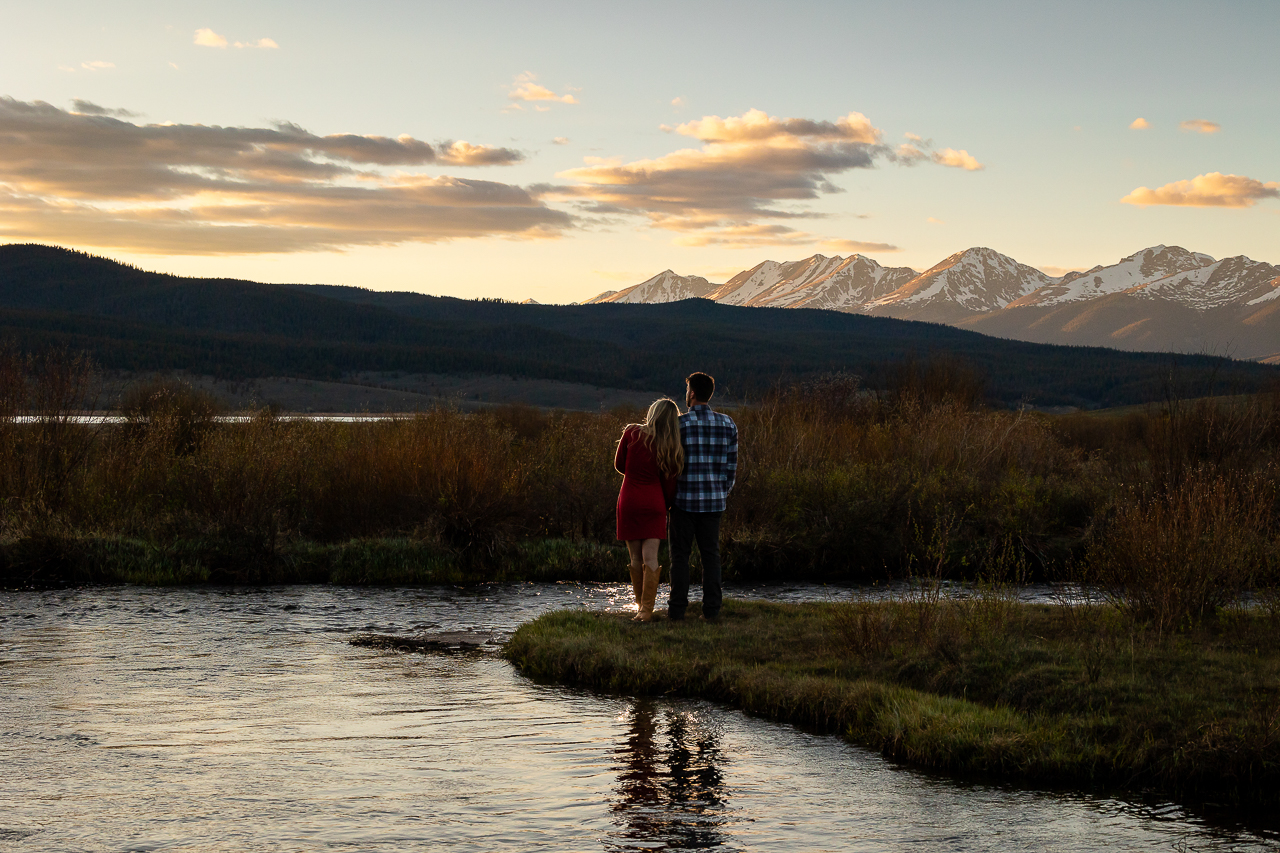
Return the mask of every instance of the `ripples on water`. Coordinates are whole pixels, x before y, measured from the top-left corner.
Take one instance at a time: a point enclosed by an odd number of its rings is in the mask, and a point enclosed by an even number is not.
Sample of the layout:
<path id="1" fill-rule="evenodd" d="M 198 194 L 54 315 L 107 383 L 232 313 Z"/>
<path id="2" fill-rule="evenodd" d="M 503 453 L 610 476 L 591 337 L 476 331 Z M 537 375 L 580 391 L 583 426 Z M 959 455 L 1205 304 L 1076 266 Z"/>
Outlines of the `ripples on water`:
<path id="1" fill-rule="evenodd" d="M 666 850 L 1277 850 L 1255 835 L 1210 830 L 1174 809 L 1138 810 L 1119 802 L 950 783 L 887 764 L 874 753 L 705 703 L 611 697 L 529 683 L 494 655 L 403 655 L 349 647 L 351 633 L 473 629 L 504 632 L 546 610 L 569 606 L 624 608 L 629 590 L 619 585 L 530 585 L 395 590 L 298 587 L 253 590 L 103 588 L 74 591 L 0 594 L 0 850 Z M 798 600 L 827 596 L 821 586 L 739 589 L 737 596 Z"/>

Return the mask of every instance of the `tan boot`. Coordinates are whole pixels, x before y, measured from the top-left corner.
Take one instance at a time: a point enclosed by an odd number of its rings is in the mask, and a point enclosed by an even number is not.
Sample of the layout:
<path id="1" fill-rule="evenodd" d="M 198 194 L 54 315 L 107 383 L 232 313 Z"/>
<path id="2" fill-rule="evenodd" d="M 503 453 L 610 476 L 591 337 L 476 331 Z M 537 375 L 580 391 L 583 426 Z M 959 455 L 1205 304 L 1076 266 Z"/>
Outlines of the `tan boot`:
<path id="1" fill-rule="evenodd" d="M 644 564 L 629 566 L 634 599 L 638 611 L 642 600 Z M 640 617 L 639 611 L 632 621 L 637 621 Z"/>
<path id="2" fill-rule="evenodd" d="M 653 614 L 661 572 L 660 566 L 652 566 L 645 565 L 643 575 L 643 588 L 639 614 L 636 621 L 648 622 L 653 620 Z"/>

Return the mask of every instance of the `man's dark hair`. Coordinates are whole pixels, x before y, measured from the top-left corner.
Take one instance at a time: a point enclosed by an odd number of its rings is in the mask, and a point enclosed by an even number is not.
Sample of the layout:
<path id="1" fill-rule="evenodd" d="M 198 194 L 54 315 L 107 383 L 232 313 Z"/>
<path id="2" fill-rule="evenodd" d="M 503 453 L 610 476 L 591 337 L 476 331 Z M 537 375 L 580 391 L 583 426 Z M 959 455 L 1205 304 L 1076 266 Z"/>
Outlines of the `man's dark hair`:
<path id="1" fill-rule="evenodd" d="M 697 400 L 705 402 L 710 400 L 714 393 L 715 387 L 715 379 L 706 373 L 696 372 L 687 377 L 686 382 L 692 392 Z"/>

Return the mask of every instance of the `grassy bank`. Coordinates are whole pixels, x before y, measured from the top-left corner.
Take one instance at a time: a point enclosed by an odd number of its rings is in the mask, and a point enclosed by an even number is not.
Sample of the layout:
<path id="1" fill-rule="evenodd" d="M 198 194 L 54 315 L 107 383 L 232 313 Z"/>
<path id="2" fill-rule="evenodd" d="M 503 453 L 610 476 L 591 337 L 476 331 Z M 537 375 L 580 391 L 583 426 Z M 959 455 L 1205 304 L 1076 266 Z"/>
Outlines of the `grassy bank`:
<path id="1" fill-rule="evenodd" d="M 932 603 L 918 599 L 898 603 L 782 604 L 727 602 L 719 625 L 689 622 L 630 623 L 627 615 L 563 610 L 522 625 L 506 646 L 505 655 L 529 677 L 614 692 L 698 697 L 727 703 L 755 714 L 832 732 L 915 766 L 1020 782 L 1129 790 L 1264 809 L 1280 806 L 1280 633 L 1267 615 L 1233 614 L 1191 632 L 1161 634 L 1108 607 L 1030 606 L 997 601 Z"/>

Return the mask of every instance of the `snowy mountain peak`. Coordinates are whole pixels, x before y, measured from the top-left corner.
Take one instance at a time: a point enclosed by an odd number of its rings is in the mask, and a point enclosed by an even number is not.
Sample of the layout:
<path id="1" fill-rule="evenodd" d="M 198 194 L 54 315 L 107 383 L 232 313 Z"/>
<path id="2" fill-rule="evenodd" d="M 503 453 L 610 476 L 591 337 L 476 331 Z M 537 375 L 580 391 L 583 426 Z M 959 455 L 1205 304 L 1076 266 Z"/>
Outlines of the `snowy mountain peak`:
<path id="1" fill-rule="evenodd" d="M 883 313 L 945 322 L 969 314 L 999 309 L 1057 280 L 1037 270 L 987 247 L 974 247 L 954 254 L 885 296 L 869 302 L 861 309 L 869 313 Z"/>
<path id="2" fill-rule="evenodd" d="M 1144 249 L 1108 266 L 1097 266 L 1085 272 L 1073 272 L 1012 304 L 1016 307 L 1037 305 L 1055 305 L 1096 298 L 1143 287 L 1168 276 L 1201 268 L 1214 263 L 1214 258 L 1205 254 L 1192 252 L 1177 246 L 1158 245 Z"/>
<path id="3" fill-rule="evenodd" d="M 1241 255 L 1207 263 L 1198 267 L 1164 276 L 1152 282 L 1138 285 L 1127 292 L 1140 297 L 1173 301 L 1200 311 L 1231 305 L 1252 305 L 1275 298 L 1280 284 L 1280 267 L 1256 261 Z"/>
<path id="4" fill-rule="evenodd" d="M 715 290 L 709 297 L 727 304 L 755 306 L 821 308 L 837 310 L 855 310 L 865 302 L 891 290 L 915 275 L 914 271 L 907 268 L 885 268 L 870 258 L 855 254 L 848 257 L 815 255 L 802 260 L 788 263 L 766 261 L 735 276 Z"/>
<path id="5" fill-rule="evenodd" d="M 703 277 L 695 276 L 681 276 L 668 269 L 637 285 L 618 291 L 608 291 L 588 300 L 584 304 L 595 304 L 607 302 L 636 303 L 661 303 L 678 301 L 691 298 L 706 298 L 716 286 Z"/>
<path id="6" fill-rule="evenodd" d="M 825 309 L 851 311 L 949 323 L 1008 308 L 1053 307 L 1121 294 L 1137 298 L 1175 303 L 1199 312 L 1230 305 L 1245 306 L 1280 299 L 1280 268 L 1241 256 L 1217 260 L 1205 254 L 1162 244 L 1146 248 L 1108 265 L 1055 278 L 988 247 L 973 247 L 954 253 L 922 274 L 906 267 L 883 267 L 873 259 L 857 254 L 846 257 L 817 254 L 791 263 L 766 260 L 718 285 L 697 276 L 682 276 L 669 269 L 633 287 L 601 294 L 588 302 L 666 302 L 699 297 L 739 306 Z"/>

